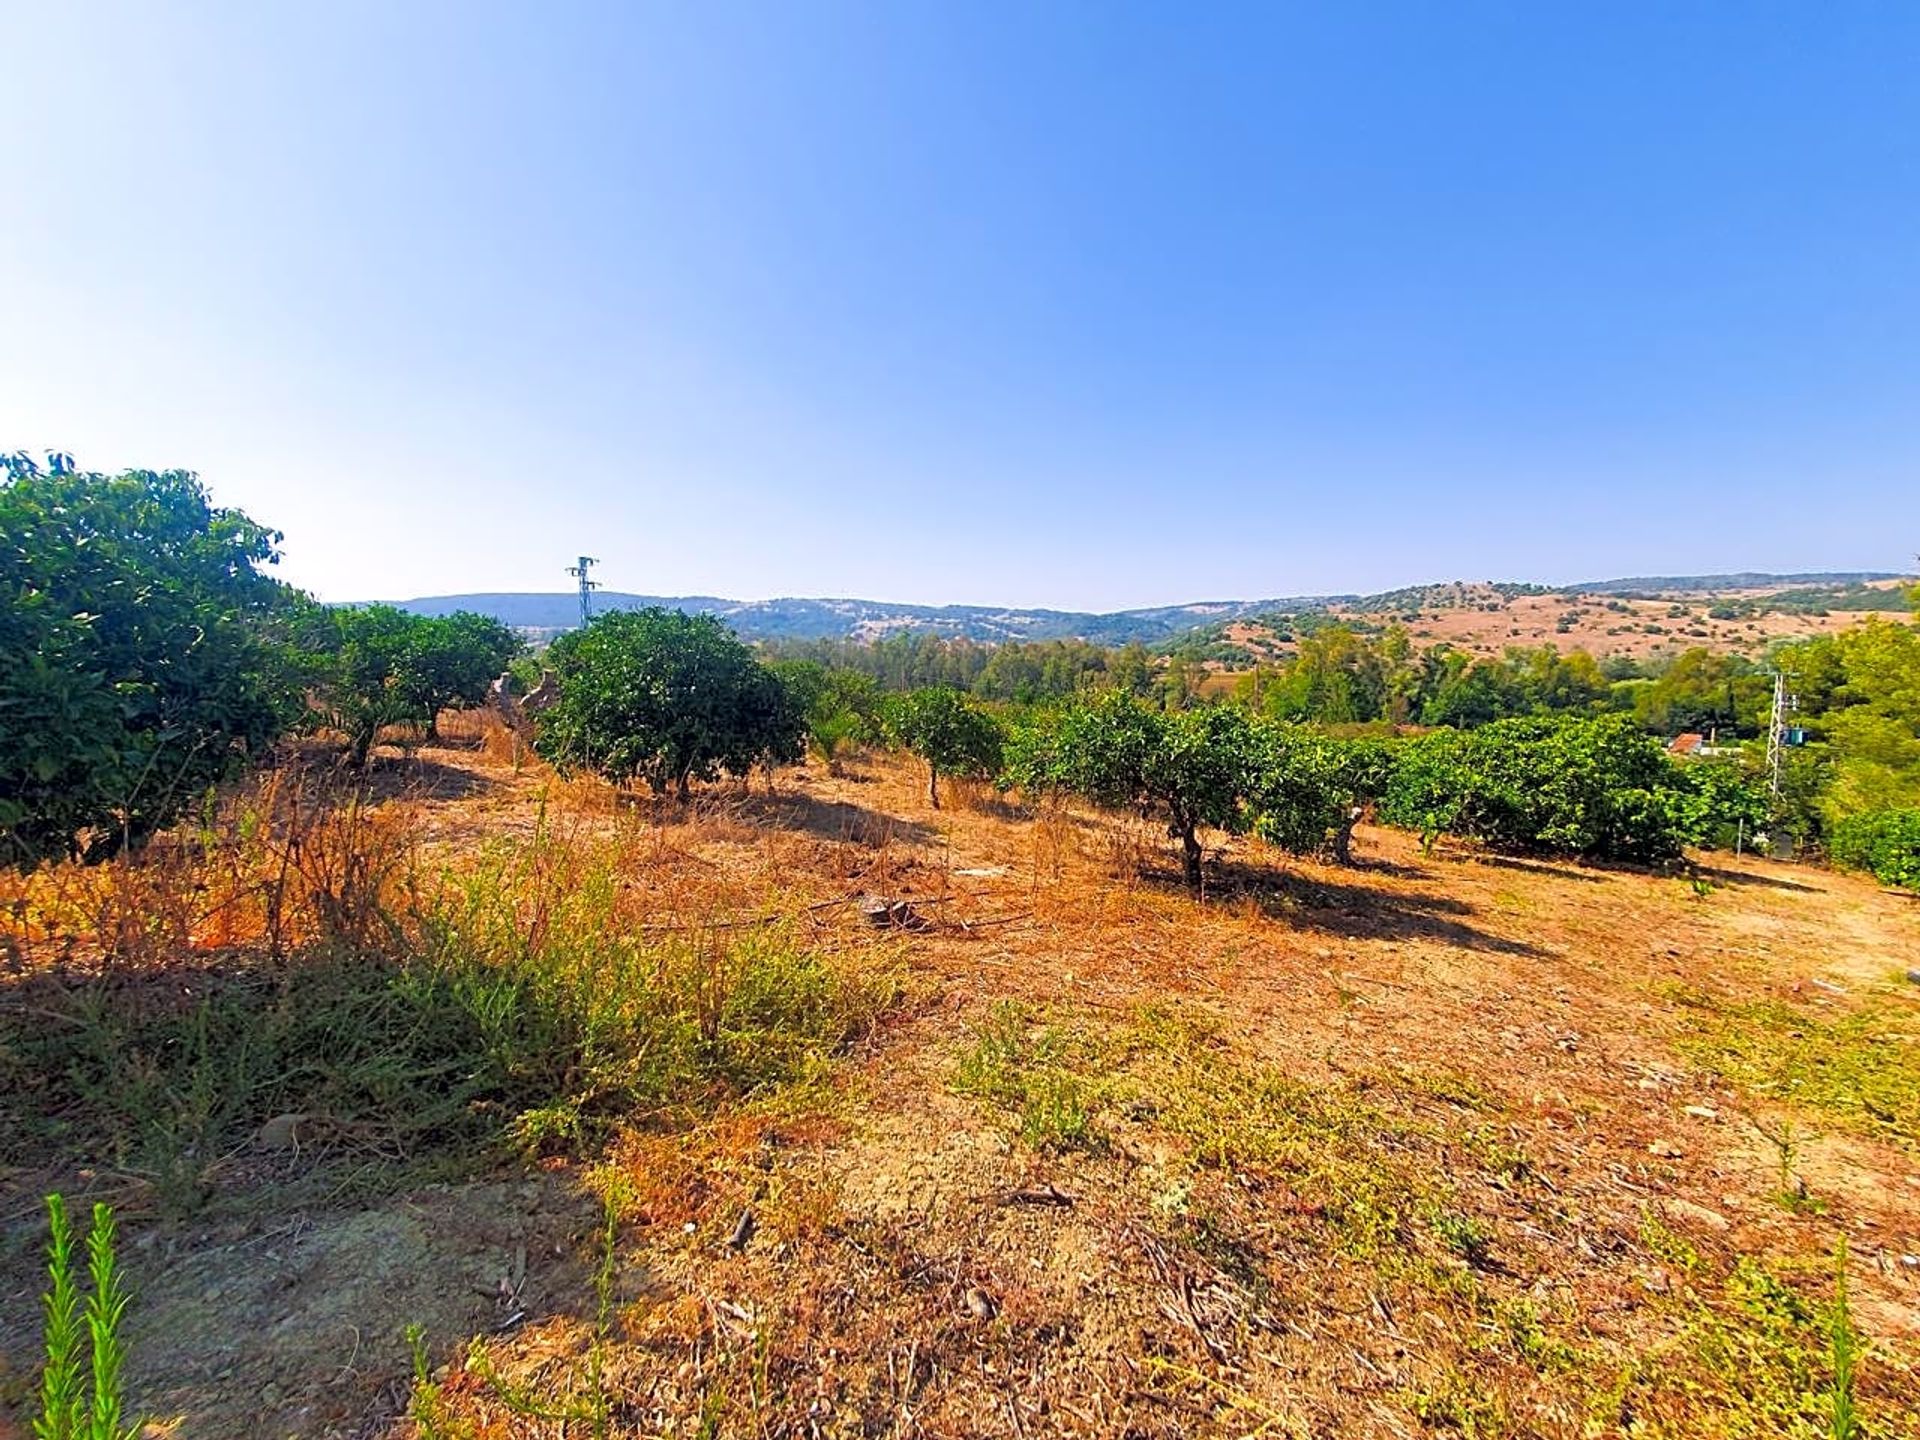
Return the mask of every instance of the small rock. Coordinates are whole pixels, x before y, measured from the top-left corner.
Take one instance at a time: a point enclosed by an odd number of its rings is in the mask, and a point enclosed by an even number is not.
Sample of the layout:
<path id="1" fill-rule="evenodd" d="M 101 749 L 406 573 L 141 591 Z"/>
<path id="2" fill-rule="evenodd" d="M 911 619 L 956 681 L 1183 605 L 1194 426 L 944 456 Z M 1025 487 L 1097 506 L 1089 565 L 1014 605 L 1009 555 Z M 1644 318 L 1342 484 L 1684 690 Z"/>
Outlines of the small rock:
<path id="1" fill-rule="evenodd" d="M 964 1299 L 967 1309 L 977 1318 L 983 1321 L 990 1321 L 998 1314 L 998 1308 L 996 1302 L 988 1293 L 977 1287 L 971 1287 L 965 1291 Z"/>
<path id="2" fill-rule="evenodd" d="M 1700 1105 L 1689 1105 L 1684 1108 L 1684 1113 L 1694 1117 L 1709 1120 L 1717 1120 L 1719 1112 L 1711 1107 Z"/>
<path id="3" fill-rule="evenodd" d="M 314 1118 L 304 1113 L 288 1113 L 273 1117 L 261 1125 L 255 1135 L 255 1141 L 261 1148 L 271 1150 L 298 1149 L 303 1139 L 303 1130 L 311 1128 L 308 1122 Z"/>
<path id="4" fill-rule="evenodd" d="M 1732 1227 L 1728 1218 L 1705 1206 L 1677 1198 L 1669 1198 L 1663 1202 L 1667 1213 L 1676 1218 L 1687 1219 L 1717 1231 L 1727 1231 Z"/>
<path id="5" fill-rule="evenodd" d="M 1920 967 L 1910 967 L 1906 972 L 1906 979 L 1913 984 L 1920 985 Z"/>
<path id="6" fill-rule="evenodd" d="M 1653 1140 L 1646 1148 L 1649 1153 L 1658 1157 L 1667 1158 L 1678 1158 L 1684 1156 L 1685 1152 L 1683 1148 L 1664 1140 Z"/>

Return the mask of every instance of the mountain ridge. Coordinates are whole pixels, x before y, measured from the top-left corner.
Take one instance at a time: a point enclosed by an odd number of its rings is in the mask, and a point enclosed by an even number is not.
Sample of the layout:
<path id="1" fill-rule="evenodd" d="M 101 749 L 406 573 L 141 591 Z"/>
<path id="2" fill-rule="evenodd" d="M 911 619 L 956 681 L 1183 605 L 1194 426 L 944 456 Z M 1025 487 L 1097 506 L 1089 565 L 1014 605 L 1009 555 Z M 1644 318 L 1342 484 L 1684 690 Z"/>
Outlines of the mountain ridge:
<path id="1" fill-rule="evenodd" d="M 1815 585 L 1857 585 L 1903 578 L 1896 572 L 1738 572 L 1722 575 L 1629 577 L 1556 586 L 1507 582 L 1451 582 L 1368 595 L 1357 593 L 1283 596 L 1248 600 L 1207 600 L 1104 612 L 1075 611 L 1036 607 L 953 604 L 934 606 L 843 597 L 787 597 L 747 602 L 716 596 L 653 596 L 621 591 L 596 591 L 593 604 L 600 610 L 641 608 L 652 605 L 719 616 L 749 640 L 872 639 L 905 629 L 979 641 L 1077 639 L 1107 644 L 1158 643 L 1205 627 L 1268 615 L 1338 608 L 1360 612 L 1376 601 L 1385 609 L 1411 593 L 1477 585 L 1530 594 L 1702 593 L 1775 589 Z M 573 592 L 508 592 L 424 596 L 389 602 L 416 613 L 438 615 L 470 609 L 526 630 L 558 632 L 577 624 L 578 596 Z"/>

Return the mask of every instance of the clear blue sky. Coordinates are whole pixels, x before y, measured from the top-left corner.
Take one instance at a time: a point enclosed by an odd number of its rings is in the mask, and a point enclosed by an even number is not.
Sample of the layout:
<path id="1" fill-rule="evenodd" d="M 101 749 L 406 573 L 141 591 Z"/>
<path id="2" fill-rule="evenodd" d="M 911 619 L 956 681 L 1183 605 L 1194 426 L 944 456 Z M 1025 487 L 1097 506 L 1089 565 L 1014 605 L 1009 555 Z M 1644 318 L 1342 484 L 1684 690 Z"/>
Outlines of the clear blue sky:
<path id="1" fill-rule="evenodd" d="M 930 4 L 288 5 L 22 4 L 0 15 L 6 94 L 0 128 L 0 447 L 65 448 L 91 468 L 181 465 L 287 536 L 285 574 L 330 599 L 565 587 L 570 556 L 596 553 L 610 587 L 656 593 L 823 594 L 1091 608 L 1385 586 L 1448 577 L 1549 579 L 1740 568 L 1907 568 L 1920 541 L 1920 4 L 1703 3 Z"/>

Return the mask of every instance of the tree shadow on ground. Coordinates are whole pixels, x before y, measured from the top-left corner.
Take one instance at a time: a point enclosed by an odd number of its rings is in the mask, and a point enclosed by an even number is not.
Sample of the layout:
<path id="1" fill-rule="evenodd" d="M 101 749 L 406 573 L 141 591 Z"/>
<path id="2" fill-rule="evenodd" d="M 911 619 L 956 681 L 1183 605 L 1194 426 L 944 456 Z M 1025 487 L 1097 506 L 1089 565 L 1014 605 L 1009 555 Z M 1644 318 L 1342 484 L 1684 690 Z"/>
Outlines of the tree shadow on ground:
<path id="1" fill-rule="evenodd" d="M 342 803 L 355 797 L 366 803 L 381 803 L 395 799 L 458 800 L 490 792 L 499 785 L 495 779 L 468 766 L 450 764 L 413 750 L 384 745 L 375 751 L 364 769 L 356 770 L 347 765 L 340 746 L 307 739 L 290 743 L 276 752 L 264 769 L 295 779 Z"/>
<path id="2" fill-rule="evenodd" d="M 1485 853 L 1475 853 L 1459 857 L 1481 865 L 1585 883 L 1604 883 L 1608 873 L 1606 869 L 1587 869 L 1539 860 Z M 1624 873 L 1644 874 L 1649 872 L 1621 867 Z"/>
<path id="3" fill-rule="evenodd" d="M 743 821 L 794 830 L 820 838 L 874 847 L 893 841 L 915 843 L 930 842 L 938 837 L 925 825 L 848 801 L 823 799 L 801 792 L 738 796 L 733 810 Z"/>
<path id="4" fill-rule="evenodd" d="M 1820 887 L 1786 879 L 1703 865 L 1699 865 L 1693 870 L 1696 875 L 1715 884 L 1758 887 L 1810 894 L 1826 893 Z"/>
<path id="5" fill-rule="evenodd" d="M 345 771 L 347 779 L 361 779 L 366 785 L 366 798 L 372 802 L 400 799 L 445 801 L 463 799 L 487 793 L 497 787 L 494 780 L 469 768 L 453 765 L 416 754 L 397 758 L 383 756 L 357 778 Z"/>
<path id="6" fill-rule="evenodd" d="M 1215 865 L 1208 892 L 1219 897 L 1238 896 L 1252 900 L 1266 916 L 1292 925 L 1350 939 L 1385 940 L 1428 940 L 1468 950 L 1545 959 L 1551 953 L 1527 942 L 1507 939 L 1466 922 L 1477 913 L 1472 906 L 1449 896 L 1381 890 L 1365 884 L 1320 880 L 1285 871 L 1235 864 Z"/>

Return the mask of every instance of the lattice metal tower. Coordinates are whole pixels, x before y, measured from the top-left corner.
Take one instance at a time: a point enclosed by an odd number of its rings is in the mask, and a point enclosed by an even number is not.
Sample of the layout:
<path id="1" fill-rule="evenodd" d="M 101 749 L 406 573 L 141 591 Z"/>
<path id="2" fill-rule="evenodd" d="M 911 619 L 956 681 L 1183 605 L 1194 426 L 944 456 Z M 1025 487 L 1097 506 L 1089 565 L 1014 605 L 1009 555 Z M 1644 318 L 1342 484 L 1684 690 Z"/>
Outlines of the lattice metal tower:
<path id="1" fill-rule="evenodd" d="M 567 574 L 578 578 L 580 613 L 580 622 L 583 628 L 591 621 L 591 603 L 592 592 L 599 587 L 599 583 L 589 578 L 590 568 L 600 562 L 596 558 L 580 555 L 575 566 L 568 567 Z"/>
<path id="2" fill-rule="evenodd" d="M 1770 779 L 1770 795 L 1776 806 L 1780 798 L 1782 755 L 1785 739 L 1787 713 L 1799 709 L 1798 695 L 1788 695 L 1786 687 L 1786 675 L 1776 670 L 1773 674 L 1774 685 L 1768 736 L 1768 749 L 1767 760 Z"/>

